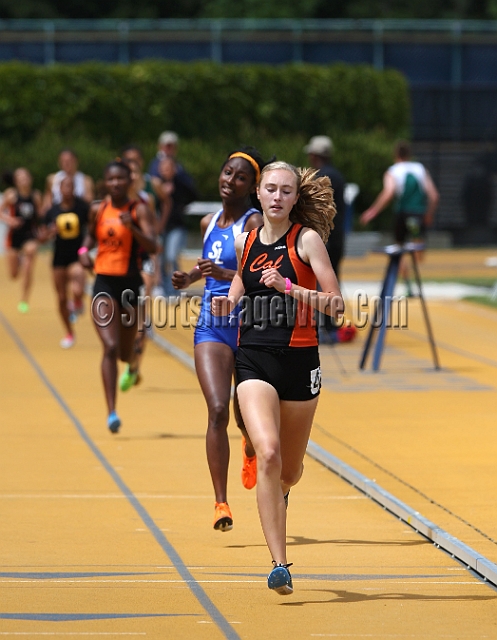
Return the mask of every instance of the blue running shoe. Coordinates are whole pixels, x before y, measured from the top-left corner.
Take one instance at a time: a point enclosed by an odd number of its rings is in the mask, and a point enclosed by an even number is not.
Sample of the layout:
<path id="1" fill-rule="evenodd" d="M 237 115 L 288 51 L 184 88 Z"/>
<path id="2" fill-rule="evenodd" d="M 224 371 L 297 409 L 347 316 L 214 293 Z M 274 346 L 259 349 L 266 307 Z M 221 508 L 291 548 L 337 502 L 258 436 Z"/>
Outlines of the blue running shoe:
<path id="1" fill-rule="evenodd" d="M 114 411 L 109 414 L 107 421 L 107 424 L 110 431 L 114 434 L 118 432 L 121 425 L 121 421 L 119 417 L 117 415 L 115 411 Z"/>
<path id="2" fill-rule="evenodd" d="M 291 575 L 287 568 L 293 565 L 292 563 L 284 565 L 282 564 L 277 564 L 273 560 L 274 567 L 268 577 L 268 588 L 274 591 L 280 595 L 289 595 L 293 593 L 293 584 Z"/>

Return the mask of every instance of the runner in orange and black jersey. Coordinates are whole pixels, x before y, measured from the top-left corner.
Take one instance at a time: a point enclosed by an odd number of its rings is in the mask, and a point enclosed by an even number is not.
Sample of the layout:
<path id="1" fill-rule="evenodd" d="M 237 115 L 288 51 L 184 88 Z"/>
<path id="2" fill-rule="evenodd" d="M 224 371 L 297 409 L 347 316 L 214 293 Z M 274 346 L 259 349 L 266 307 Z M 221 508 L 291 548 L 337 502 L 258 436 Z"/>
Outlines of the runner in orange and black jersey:
<path id="1" fill-rule="evenodd" d="M 136 354 L 136 369 L 138 373 L 134 384 L 139 384 L 141 380 L 140 369 L 146 342 L 146 317 L 149 303 L 151 299 L 154 285 L 156 281 L 157 263 L 157 255 L 149 254 L 139 247 L 138 252 L 138 259 L 143 285 L 140 290 L 144 298 L 141 316 L 141 321 L 138 327 L 134 347 Z M 159 237 L 159 225 L 155 212 L 156 208 L 154 195 L 145 189 L 146 181 L 142 174 L 140 162 L 133 157 L 129 159 L 125 156 L 123 159 L 130 168 L 132 182 L 128 195 L 130 199 L 145 204 L 150 210 L 154 221 L 157 238 Z M 127 369 L 122 375 L 119 382 L 120 389 L 124 391 L 129 389 L 130 375 Z M 127 149 L 126 153 L 130 154 L 133 147 Z"/>
<path id="2" fill-rule="evenodd" d="M 285 235 L 269 246 L 260 241 L 260 229 L 253 230 L 247 237 L 241 261 L 245 309 L 242 314 L 240 330 L 240 344 L 253 346 L 260 345 L 265 346 L 269 344 L 280 347 L 314 347 L 318 345 L 313 309 L 302 302 L 288 305 L 288 296 L 274 289 L 270 289 L 261 282 L 262 271 L 268 268 L 275 268 L 284 277 L 312 291 L 316 290 L 316 277 L 310 265 L 302 260 L 297 249 L 297 242 L 303 228 L 301 224 L 295 223 L 288 230 Z"/>
<path id="3" fill-rule="evenodd" d="M 281 595 L 293 593 L 293 584 L 286 553 L 286 510 L 290 488 L 298 483 L 303 471 L 303 461 L 317 404 L 321 382 L 316 327 L 313 322 L 314 308 L 336 318 L 343 310 L 343 302 L 335 275 L 324 243 L 333 227 L 335 209 L 329 177 L 316 177 L 316 171 L 298 169 L 284 162 L 273 162 L 263 168 L 257 190 L 263 213 L 263 226 L 235 239 L 238 258 L 238 270 L 232 282 L 228 296 L 212 298 L 213 315 L 227 315 L 243 300 L 236 365 L 236 391 L 242 416 L 257 456 L 257 497 L 260 520 L 274 566 L 268 577 L 268 587 Z M 318 282 L 322 291 L 316 290 Z"/>
<path id="4" fill-rule="evenodd" d="M 137 376 L 135 351 L 133 347 L 137 329 L 136 308 L 142 282 L 138 257 L 139 246 L 149 253 L 154 253 L 156 249 L 154 222 L 151 212 L 142 202 L 129 201 L 128 194 L 131 183 L 130 167 L 119 159 L 107 165 L 104 176 L 109 197 L 92 205 L 90 210 L 88 234 L 78 252 L 80 260 L 84 267 L 91 268 L 89 250 L 96 242 L 98 247 L 94 268 L 96 274 L 92 304 L 92 317 L 103 346 L 102 373 L 105 395 L 109 412 L 107 424 L 111 432 L 115 433 L 119 430 L 121 422 L 115 411 L 117 379 L 117 358 L 127 363 L 127 389 L 135 384 Z"/>

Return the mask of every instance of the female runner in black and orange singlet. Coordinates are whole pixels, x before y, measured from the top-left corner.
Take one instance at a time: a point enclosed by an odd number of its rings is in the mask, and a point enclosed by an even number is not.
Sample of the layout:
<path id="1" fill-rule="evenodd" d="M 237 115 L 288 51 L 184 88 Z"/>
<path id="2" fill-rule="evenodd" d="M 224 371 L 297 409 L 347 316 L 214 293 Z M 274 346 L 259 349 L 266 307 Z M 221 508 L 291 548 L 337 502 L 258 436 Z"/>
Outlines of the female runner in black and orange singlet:
<path id="1" fill-rule="evenodd" d="M 128 193 L 131 183 L 130 167 L 119 159 L 107 165 L 104 175 L 108 197 L 91 205 L 89 217 L 88 234 L 78 252 L 83 267 L 92 268 L 89 251 L 96 242 L 99 247 L 93 268 L 96 274 L 91 311 L 95 327 L 103 345 L 102 374 L 108 413 L 107 427 L 115 434 L 122 423 L 115 412 L 118 358 L 129 365 L 128 373 L 131 379 L 137 376 L 134 345 L 137 328 L 137 318 L 131 319 L 130 309 L 137 307 L 140 286 L 144 283 L 140 274 L 139 247 L 152 254 L 157 250 L 156 244 L 153 215 L 145 203 L 129 200 Z"/>
<path id="2" fill-rule="evenodd" d="M 6 190 L 0 210 L 0 220 L 6 224 L 9 230 L 6 238 L 7 252 L 7 263 L 10 277 L 15 280 L 20 274 L 22 278 L 21 300 L 18 305 L 18 310 L 22 313 L 26 313 L 30 310 L 28 301 L 33 279 L 34 268 L 38 245 L 39 218 L 41 207 L 41 195 L 39 191 L 33 188 L 33 180 L 31 174 L 26 168 L 20 167 L 13 173 L 13 186 Z"/>
<path id="3" fill-rule="evenodd" d="M 214 315 L 226 315 L 242 300 L 239 342 L 236 361 L 237 395 L 242 416 L 257 456 L 257 498 L 261 524 L 275 566 L 268 577 L 268 587 L 283 595 L 292 593 L 293 586 L 286 554 L 286 509 L 289 491 L 300 479 L 303 469 L 303 461 L 320 390 L 320 372 L 315 309 L 336 317 L 343 312 L 343 298 L 324 243 L 333 227 L 335 209 L 329 177 L 316 177 L 316 170 L 299 170 L 285 162 L 275 162 L 266 166 L 262 171 L 257 193 L 263 210 L 263 226 L 239 236 L 235 241 L 238 257 L 238 271 L 233 280 L 228 296 L 214 298 L 212 304 Z M 316 291 L 318 281 L 321 292 Z"/>

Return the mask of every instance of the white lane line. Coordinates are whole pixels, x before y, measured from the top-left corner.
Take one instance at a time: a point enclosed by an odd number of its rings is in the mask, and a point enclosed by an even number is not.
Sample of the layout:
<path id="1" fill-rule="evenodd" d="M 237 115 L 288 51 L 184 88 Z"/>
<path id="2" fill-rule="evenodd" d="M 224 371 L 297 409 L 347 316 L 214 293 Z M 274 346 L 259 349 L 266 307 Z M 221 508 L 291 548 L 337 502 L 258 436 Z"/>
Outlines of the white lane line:
<path id="1" fill-rule="evenodd" d="M 70 579 L 39 579 L 35 580 L 29 579 L 1 579 L 0 583 L 13 584 L 17 583 L 22 584 L 37 584 L 41 586 L 45 584 L 122 584 L 126 583 L 133 584 L 184 584 L 189 582 L 194 583 L 217 584 L 248 584 L 265 582 L 266 578 L 259 579 L 213 580 L 196 580 L 192 581 L 182 580 L 166 580 L 162 579 L 152 580 L 130 580 L 124 579 L 120 580 Z M 421 581 L 396 581 L 388 580 L 388 584 L 383 587 L 374 587 L 374 589 L 386 589 L 389 585 L 396 584 L 408 585 L 412 584 L 435 585 L 463 585 L 485 587 L 485 583 L 478 580 L 441 581 L 437 580 L 435 581 L 428 579 Z M 297 576 L 299 584 L 305 583 L 314 584 L 337 583 L 341 584 L 359 581 L 363 583 L 368 581 L 360 578 L 335 581 L 331 579 L 327 581 L 316 579 L 301 578 Z"/>
<path id="2" fill-rule="evenodd" d="M 4 499 L 7 500 L 30 499 L 40 500 L 41 499 L 112 499 L 125 500 L 127 496 L 116 494 L 0 494 L 0 500 Z M 134 494 L 139 499 L 179 500 L 189 499 L 190 500 L 210 500 L 213 498 L 209 495 L 202 496 L 200 495 L 168 495 Z M 367 500 L 368 498 L 362 495 L 354 496 L 338 496 L 314 496 L 310 499 L 314 501 L 329 500 Z"/>
<path id="3" fill-rule="evenodd" d="M 341 637 L 363 638 L 371 637 L 378 638 L 378 634 L 360 633 L 354 633 L 350 634 L 342 633 L 338 634 L 330 633 L 315 633 L 310 635 L 310 637 L 336 637 L 343 638 Z M 476 635 L 472 632 L 471 635 L 457 633 L 456 635 L 452 634 L 437 634 L 437 639 L 452 638 L 470 638 L 470 640 L 476 640 L 476 638 L 489 638 L 489 635 Z M 395 634 L 385 634 L 381 633 L 381 638 L 426 638 L 426 633 L 418 634 L 407 634 L 403 633 Z"/>
<path id="4" fill-rule="evenodd" d="M 0 499 L 71 499 L 114 499 L 125 500 L 128 498 L 124 495 L 114 494 L 4 494 L 0 494 Z M 182 500 L 186 499 L 205 500 L 210 500 L 213 498 L 207 495 L 203 496 L 195 495 L 174 495 L 140 494 L 133 494 L 140 499 L 175 499 Z"/>

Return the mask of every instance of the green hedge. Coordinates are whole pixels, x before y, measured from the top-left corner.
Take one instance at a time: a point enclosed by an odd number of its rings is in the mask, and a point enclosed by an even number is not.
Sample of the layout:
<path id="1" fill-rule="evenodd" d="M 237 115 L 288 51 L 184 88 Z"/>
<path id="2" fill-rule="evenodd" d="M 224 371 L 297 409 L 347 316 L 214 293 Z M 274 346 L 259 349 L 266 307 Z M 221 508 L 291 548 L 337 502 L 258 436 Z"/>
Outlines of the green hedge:
<path id="1" fill-rule="evenodd" d="M 211 63 L 183 63 L 153 61 L 126 66 L 97 63 L 70 65 L 37 66 L 23 63 L 0 64 L 0 135 L 25 141 L 47 126 L 63 134 L 77 131 L 118 146 L 131 139 L 154 139 L 160 131 L 167 128 L 176 130 L 184 138 L 203 138 L 236 141 L 239 137 L 253 134 L 278 136 L 296 133 L 311 135 L 317 132 L 385 131 L 394 136 L 404 135 L 408 127 L 409 107 L 406 80 L 396 71 L 379 72 L 366 65 L 353 66 L 341 64 L 331 66 L 291 65 L 276 67 L 261 65 L 219 65 Z"/>
<path id="2" fill-rule="evenodd" d="M 44 67 L 22 63 L 0 63 L 0 156 L 3 169 L 24 165 L 31 169 L 39 186 L 43 186 L 44 177 L 54 170 L 58 151 L 65 146 L 74 146 L 80 157 L 82 169 L 98 180 L 106 162 L 125 144 L 133 142 L 143 146 L 148 161 L 153 155 L 158 134 L 165 129 L 177 130 L 181 138 L 180 159 L 195 178 L 202 198 L 217 198 L 217 178 L 219 167 L 229 150 L 241 144 L 253 144 L 267 157 L 274 154 L 296 164 L 304 164 L 307 160 L 301 148 L 311 135 L 328 134 L 334 139 L 336 150 L 335 162 L 349 180 L 359 183 L 361 191 L 358 207 L 366 206 L 381 184 L 381 176 L 390 159 L 393 139 L 408 136 L 410 114 L 407 82 L 397 71 L 379 72 L 366 65 L 286 65 L 275 67 L 260 65 L 227 65 L 150 61 L 126 66 L 90 63 Z"/>

